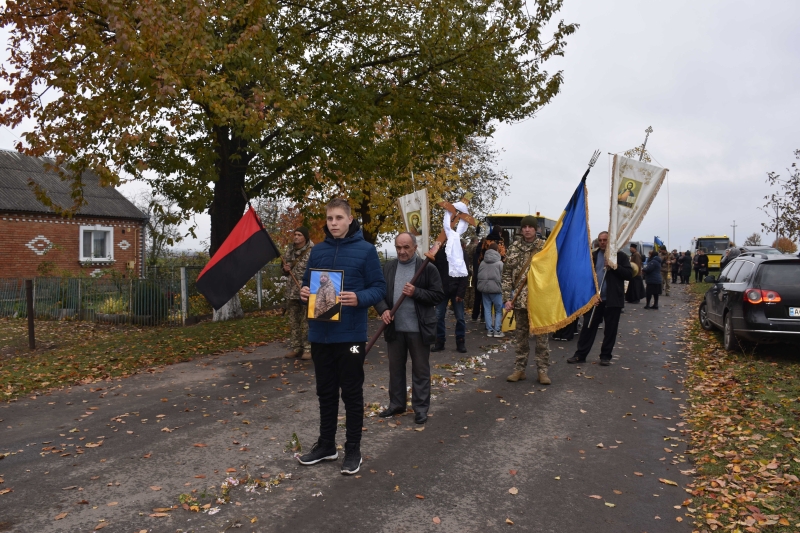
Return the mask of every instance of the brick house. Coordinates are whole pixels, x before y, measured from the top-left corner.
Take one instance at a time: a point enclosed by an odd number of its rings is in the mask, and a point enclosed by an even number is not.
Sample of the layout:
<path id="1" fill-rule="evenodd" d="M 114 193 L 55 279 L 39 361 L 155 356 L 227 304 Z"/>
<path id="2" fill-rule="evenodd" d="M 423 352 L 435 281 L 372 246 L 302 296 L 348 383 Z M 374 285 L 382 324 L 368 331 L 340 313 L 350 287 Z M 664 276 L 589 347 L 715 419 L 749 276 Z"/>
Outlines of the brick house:
<path id="1" fill-rule="evenodd" d="M 143 276 L 145 226 L 147 217 L 113 187 L 101 187 L 97 176 L 89 171 L 84 176 L 84 197 L 87 203 L 71 218 L 60 217 L 40 203 L 28 183 L 33 180 L 47 190 L 54 203 L 66 207 L 72 205 L 70 184 L 61 180 L 57 173 L 46 170 L 45 166 L 51 159 L 30 157 L 12 151 L 0 150 L 0 278 L 12 278 L 42 276 L 99 276 L 111 269 L 126 276 Z"/>

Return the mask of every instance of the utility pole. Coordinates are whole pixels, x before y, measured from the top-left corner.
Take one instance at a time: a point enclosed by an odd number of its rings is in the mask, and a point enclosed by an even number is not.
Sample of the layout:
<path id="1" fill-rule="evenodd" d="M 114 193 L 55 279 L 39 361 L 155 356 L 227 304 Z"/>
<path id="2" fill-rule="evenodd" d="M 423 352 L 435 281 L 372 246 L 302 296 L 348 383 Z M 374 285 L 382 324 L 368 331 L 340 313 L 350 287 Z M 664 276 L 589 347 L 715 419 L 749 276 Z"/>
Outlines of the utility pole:
<path id="1" fill-rule="evenodd" d="M 646 144 L 649 137 L 650 136 L 648 135 L 654 131 L 650 125 L 645 131 L 646 133 L 646 137 L 641 148 L 641 151 L 639 161 L 642 161 L 645 151 Z"/>
<path id="2" fill-rule="evenodd" d="M 733 243 L 736 244 L 736 229 L 737 225 L 734 219 L 732 226 L 731 224 L 731 226 L 733 229 Z"/>

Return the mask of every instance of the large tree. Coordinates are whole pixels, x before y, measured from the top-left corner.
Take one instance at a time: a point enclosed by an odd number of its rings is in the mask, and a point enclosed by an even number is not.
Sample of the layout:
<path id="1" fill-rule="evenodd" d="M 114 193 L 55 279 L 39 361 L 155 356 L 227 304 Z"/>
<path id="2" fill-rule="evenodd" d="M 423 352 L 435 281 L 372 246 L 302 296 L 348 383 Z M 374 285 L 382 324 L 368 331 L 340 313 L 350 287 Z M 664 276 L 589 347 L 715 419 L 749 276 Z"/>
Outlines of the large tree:
<path id="1" fill-rule="evenodd" d="M 80 174 L 92 168 L 105 183 L 116 183 L 123 171 L 152 185 L 157 192 L 176 201 L 184 214 L 208 211 L 211 217 L 210 252 L 214 253 L 239 219 L 245 207 L 242 188 L 251 196 L 276 195 L 298 183 L 311 186 L 322 176 L 370 175 L 386 157 L 383 148 L 405 153 L 429 159 L 448 152 L 472 134 L 488 134 L 496 121 L 520 120 L 531 115 L 558 94 L 563 78 L 561 72 L 547 73 L 544 62 L 563 53 L 567 38 L 578 26 L 552 20 L 564 0 L 299 0 L 8 0 L 0 15 L 0 25 L 10 30 L 10 57 L 0 77 L 11 88 L 0 93 L 0 123 L 12 127 L 31 117 L 35 125 L 18 148 L 32 155 L 54 154 L 66 178 L 73 180 L 77 208 L 82 201 Z M 393 143 L 375 142 L 388 133 Z"/>

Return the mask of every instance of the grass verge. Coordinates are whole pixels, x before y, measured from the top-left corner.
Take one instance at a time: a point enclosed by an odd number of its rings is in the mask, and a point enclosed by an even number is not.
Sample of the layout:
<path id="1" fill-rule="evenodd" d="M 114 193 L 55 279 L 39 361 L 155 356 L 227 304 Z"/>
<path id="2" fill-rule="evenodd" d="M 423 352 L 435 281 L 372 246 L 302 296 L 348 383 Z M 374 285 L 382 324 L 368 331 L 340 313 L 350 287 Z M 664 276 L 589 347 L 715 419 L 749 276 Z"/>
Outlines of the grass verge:
<path id="1" fill-rule="evenodd" d="M 284 338 L 288 332 L 286 319 L 274 310 L 249 314 L 243 319 L 226 322 L 206 322 L 183 328 L 152 327 L 148 328 L 109 326 L 80 322 L 37 322 L 37 338 L 45 348 L 0 359 L 0 399 L 10 400 L 29 393 L 76 384 L 86 384 L 110 378 L 123 377 L 151 367 L 190 360 L 198 356 L 221 353 L 255 345 L 261 345 Z M 0 338 L 7 347 L 14 347 L 24 335 L 27 325 L 25 320 L 2 320 L 0 324 Z"/>
<path id="2" fill-rule="evenodd" d="M 691 485 L 696 531 L 769 532 L 795 532 L 800 530 L 800 381 L 800 359 L 797 348 L 765 345 L 747 346 L 736 354 L 723 350 L 721 333 L 717 331 L 706 332 L 700 326 L 694 313 L 687 319 L 688 357 L 687 389 L 690 394 L 691 406 L 687 415 L 693 426 L 691 442 L 698 476 Z M 709 284 L 690 285 L 690 290 L 698 305 Z"/>

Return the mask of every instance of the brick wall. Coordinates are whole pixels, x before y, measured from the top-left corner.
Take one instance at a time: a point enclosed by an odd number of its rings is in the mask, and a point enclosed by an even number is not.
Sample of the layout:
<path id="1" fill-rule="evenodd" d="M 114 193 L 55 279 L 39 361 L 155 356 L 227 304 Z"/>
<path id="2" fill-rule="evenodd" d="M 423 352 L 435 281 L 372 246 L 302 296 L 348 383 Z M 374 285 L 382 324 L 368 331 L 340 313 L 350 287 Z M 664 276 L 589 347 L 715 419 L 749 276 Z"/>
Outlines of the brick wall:
<path id="1" fill-rule="evenodd" d="M 41 275 L 49 269 L 49 276 L 63 276 L 67 271 L 72 275 L 99 275 L 102 269 L 115 269 L 127 277 L 132 273 L 134 277 L 139 277 L 141 269 L 143 223 L 136 221 L 75 216 L 72 220 L 50 215 L 22 215 L 0 212 L 0 278 L 29 277 Z M 81 262 L 80 257 L 80 240 L 81 226 L 97 226 L 110 227 L 113 235 L 113 262 Z M 133 268 L 129 268 L 129 261 L 134 261 Z"/>

